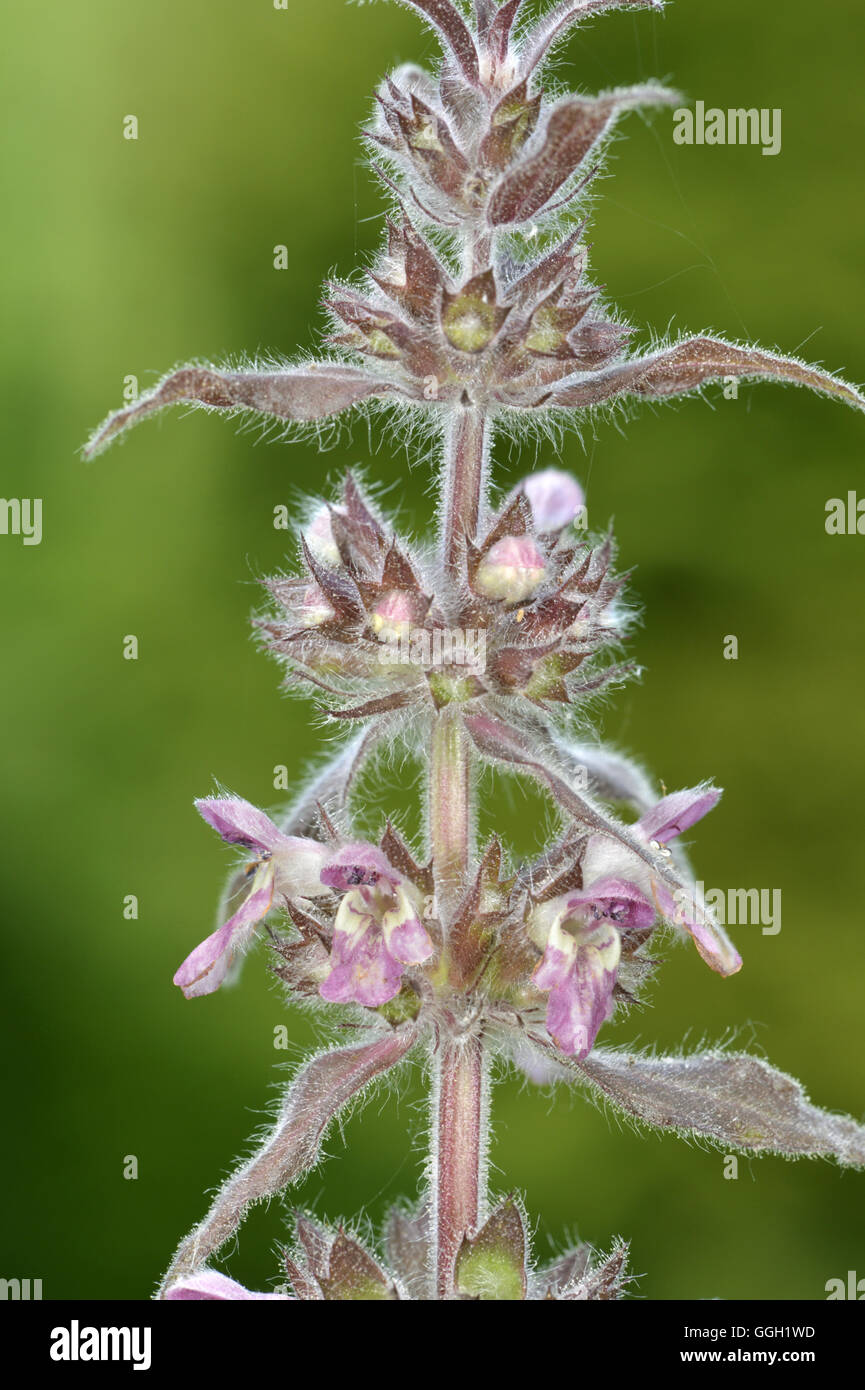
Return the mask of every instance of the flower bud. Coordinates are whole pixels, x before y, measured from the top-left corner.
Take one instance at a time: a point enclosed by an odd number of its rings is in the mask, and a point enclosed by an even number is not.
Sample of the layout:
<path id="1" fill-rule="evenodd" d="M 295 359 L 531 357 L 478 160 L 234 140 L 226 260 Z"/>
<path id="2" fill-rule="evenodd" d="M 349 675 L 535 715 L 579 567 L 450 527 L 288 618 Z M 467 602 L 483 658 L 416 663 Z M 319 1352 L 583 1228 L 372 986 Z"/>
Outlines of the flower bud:
<path id="1" fill-rule="evenodd" d="M 316 627 L 335 618 L 335 611 L 318 585 L 311 585 L 305 591 L 302 603 L 297 613 L 298 620 L 303 627 Z"/>
<path id="2" fill-rule="evenodd" d="M 535 526 L 540 534 L 560 531 L 574 522 L 584 507 L 585 499 L 581 486 L 573 476 L 561 470 L 550 468 L 528 476 L 521 485 L 531 507 Z"/>
<path id="3" fill-rule="evenodd" d="M 338 567 L 341 562 L 341 556 L 334 537 L 331 524 L 331 508 L 323 504 L 316 512 L 312 520 L 303 533 L 306 543 L 315 559 L 330 567 Z M 333 510 L 343 512 L 344 508 L 334 508 Z"/>
<path id="4" fill-rule="evenodd" d="M 416 605 L 408 592 L 394 590 L 381 597 L 370 615 L 370 626 L 377 637 L 384 643 L 398 641 L 401 637 L 408 636 L 415 613 Z"/>
<path id="5" fill-rule="evenodd" d="M 547 574 L 546 560 L 533 539 L 525 536 L 504 536 L 493 545 L 479 564 L 474 581 L 476 590 L 488 598 L 513 603 L 523 602 L 534 596 Z"/>

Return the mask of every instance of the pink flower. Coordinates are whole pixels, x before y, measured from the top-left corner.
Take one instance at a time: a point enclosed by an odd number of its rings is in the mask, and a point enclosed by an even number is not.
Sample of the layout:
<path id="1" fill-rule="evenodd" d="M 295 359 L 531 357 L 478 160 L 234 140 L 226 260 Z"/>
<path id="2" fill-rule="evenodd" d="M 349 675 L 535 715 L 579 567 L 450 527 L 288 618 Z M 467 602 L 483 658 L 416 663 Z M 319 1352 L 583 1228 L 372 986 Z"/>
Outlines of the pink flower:
<path id="1" fill-rule="evenodd" d="M 689 900 L 675 896 L 640 857 L 614 838 L 597 833 L 589 837 L 582 863 L 584 889 L 546 904 L 535 912 L 533 934 L 545 953 L 532 978 L 538 989 L 549 992 L 546 1027 L 562 1053 L 582 1059 L 590 1052 L 602 1024 L 611 1016 L 621 951 L 621 932 L 651 926 L 658 915 L 685 927 L 708 963 L 722 974 L 734 973 L 741 965 L 741 958 L 722 933 L 714 930 L 708 922 L 698 921 Z M 630 830 L 636 841 L 662 855 L 670 854 L 666 844 L 692 826 L 713 808 L 722 794 L 718 788 L 703 786 L 671 793 L 650 809 Z"/>
<path id="2" fill-rule="evenodd" d="M 205 798 L 195 803 L 201 815 L 227 843 L 241 845 L 258 855 L 248 871 L 252 879 L 250 891 L 238 910 L 225 924 L 194 949 L 175 974 L 174 981 L 188 998 L 213 993 L 223 983 L 234 956 L 248 941 L 268 912 L 277 893 L 289 898 L 324 896 L 328 891 L 321 881 L 321 871 L 328 856 L 326 848 L 314 840 L 284 835 L 265 814 L 240 798 Z"/>
<path id="3" fill-rule="evenodd" d="M 621 932 L 651 925 L 655 919 L 655 907 L 633 883 L 608 878 L 595 883 L 592 888 L 569 894 L 547 905 L 545 917 L 551 916 L 544 955 L 532 978 L 539 991 L 550 991 L 545 1026 L 562 1053 L 582 1059 L 590 1052 L 600 1028 L 613 1011 L 613 994 L 621 953 Z"/>
<path id="4" fill-rule="evenodd" d="M 585 497 L 581 486 L 573 476 L 561 470 L 550 468 L 531 474 L 523 480 L 521 487 L 530 504 L 536 529 L 541 534 L 559 531 L 573 523 L 584 507 Z"/>
<path id="5" fill-rule="evenodd" d="M 211 1301 L 269 1300 L 288 1301 L 296 1301 L 289 1294 L 279 1293 L 263 1293 L 250 1291 L 232 1279 L 208 1268 L 203 1268 L 196 1273 L 179 1280 L 168 1288 L 164 1295 L 166 1301 L 206 1300 Z"/>
<path id="6" fill-rule="evenodd" d="M 407 883 L 390 865 L 382 853 L 373 846 L 358 844 L 344 847 L 332 857 L 322 874 L 323 882 L 343 895 L 335 920 L 329 974 L 320 987 L 320 996 L 332 1003 L 356 1003 L 375 1008 L 399 994 L 406 965 L 422 963 L 431 956 L 435 947 L 418 917 Z"/>
<path id="7" fill-rule="evenodd" d="M 701 955 L 712 968 L 725 976 L 735 973 L 741 968 L 742 958 L 722 930 L 713 927 L 706 913 L 700 921 L 694 910 L 695 901 L 687 894 L 675 894 L 652 873 L 649 866 L 619 843 L 604 835 L 591 835 L 583 862 L 584 882 L 591 884 L 601 877 L 614 876 L 626 877 L 638 886 L 669 922 L 682 926 L 692 937 Z M 662 855 L 669 855 L 668 843 L 689 829 L 715 806 L 721 795 L 720 789 L 703 785 L 669 794 L 643 815 L 630 831 L 636 840 Z"/>

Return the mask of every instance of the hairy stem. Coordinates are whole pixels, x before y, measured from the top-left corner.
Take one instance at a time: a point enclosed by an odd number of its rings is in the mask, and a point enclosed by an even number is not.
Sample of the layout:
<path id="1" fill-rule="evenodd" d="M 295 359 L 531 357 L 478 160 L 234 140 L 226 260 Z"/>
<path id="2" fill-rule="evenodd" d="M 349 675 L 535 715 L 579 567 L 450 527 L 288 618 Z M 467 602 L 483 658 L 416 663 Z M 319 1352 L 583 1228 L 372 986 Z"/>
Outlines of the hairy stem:
<path id="1" fill-rule="evenodd" d="M 436 1237 L 436 1298 L 447 1300 L 454 1296 L 454 1265 L 463 1237 L 478 1226 L 485 1200 L 485 1176 L 483 1171 L 486 1149 L 485 1059 L 482 1041 L 475 1033 L 466 1037 L 443 1042 L 437 1060 L 438 1073 L 433 1116 L 435 1143 L 434 1168 L 434 1202 Z"/>
<path id="2" fill-rule="evenodd" d="M 430 835 L 434 866 L 438 912 L 446 925 L 458 902 L 468 871 L 473 847 L 471 793 L 471 744 L 455 706 L 439 711 L 434 720 L 431 743 L 429 775 L 429 813 Z"/>
<path id="3" fill-rule="evenodd" d="M 467 405 L 457 409 L 449 421 L 446 429 L 443 477 L 443 561 L 450 575 L 458 576 L 466 537 L 474 541 L 479 527 L 486 476 L 489 428 L 487 420 L 481 411 Z"/>
<path id="4" fill-rule="evenodd" d="M 481 1037 L 472 1032 L 460 1037 L 443 1037 L 435 1061 L 436 1076 L 433 1092 L 432 1138 L 433 1150 L 431 1166 L 435 1220 L 436 1293 L 439 1299 L 454 1298 L 454 1263 L 465 1234 L 477 1226 L 485 1200 L 484 1165 L 486 1152 L 485 1056 Z M 434 866 L 438 912 L 446 931 L 470 875 L 474 847 L 472 811 L 472 747 L 456 705 L 440 710 L 433 725 L 429 771 L 429 827 Z M 475 540 L 482 518 L 488 451 L 488 423 L 483 413 L 468 405 L 459 408 L 448 425 L 444 459 L 442 552 L 446 573 L 460 585 L 466 540 Z"/>

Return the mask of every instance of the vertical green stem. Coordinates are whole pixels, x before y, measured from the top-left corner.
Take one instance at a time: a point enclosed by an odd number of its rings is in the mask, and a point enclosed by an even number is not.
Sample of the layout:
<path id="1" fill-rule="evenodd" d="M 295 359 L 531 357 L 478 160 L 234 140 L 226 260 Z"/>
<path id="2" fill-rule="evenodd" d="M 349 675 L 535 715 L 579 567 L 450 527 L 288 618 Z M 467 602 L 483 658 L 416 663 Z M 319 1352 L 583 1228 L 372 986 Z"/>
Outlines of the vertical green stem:
<path id="1" fill-rule="evenodd" d="M 446 569 L 454 577 L 458 576 L 466 538 L 475 539 L 478 529 L 485 483 L 488 446 L 488 424 L 483 412 L 469 405 L 458 407 L 446 427 L 445 450 L 442 490 L 443 518 L 443 558 Z"/>
<path id="2" fill-rule="evenodd" d="M 486 1137 L 487 1121 L 485 1099 L 484 1055 L 482 1041 L 476 1033 L 442 1043 L 437 1061 L 438 1072 L 434 1120 L 436 1128 L 435 1153 L 436 1297 L 446 1301 L 454 1296 L 454 1264 L 465 1234 L 478 1226 L 484 1202 Z"/>
<path id="3" fill-rule="evenodd" d="M 463 1032 L 460 1019 L 465 1001 L 445 1000 L 435 1070 L 431 1124 L 433 1150 L 431 1168 L 436 1254 L 436 1298 L 449 1299 L 454 1296 L 454 1263 L 465 1234 L 477 1227 L 485 1205 L 485 1162 L 487 1134 L 484 1045 L 481 1036 L 470 1026 Z M 434 863 L 437 911 L 446 933 L 471 872 L 474 850 L 471 743 L 462 725 L 459 708 L 455 705 L 440 709 L 433 721 L 429 769 L 429 830 Z M 448 577 L 461 589 L 466 539 L 475 540 L 481 523 L 488 449 L 488 425 L 483 413 L 467 404 L 456 411 L 447 428 L 443 482 L 442 560 Z"/>
<path id="4" fill-rule="evenodd" d="M 434 717 L 430 754 L 429 785 L 429 814 L 431 845 L 433 853 L 438 913 L 446 925 L 457 902 L 469 868 L 473 836 L 469 740 L 464 730 L 456 707 L 448 706 Z"/>

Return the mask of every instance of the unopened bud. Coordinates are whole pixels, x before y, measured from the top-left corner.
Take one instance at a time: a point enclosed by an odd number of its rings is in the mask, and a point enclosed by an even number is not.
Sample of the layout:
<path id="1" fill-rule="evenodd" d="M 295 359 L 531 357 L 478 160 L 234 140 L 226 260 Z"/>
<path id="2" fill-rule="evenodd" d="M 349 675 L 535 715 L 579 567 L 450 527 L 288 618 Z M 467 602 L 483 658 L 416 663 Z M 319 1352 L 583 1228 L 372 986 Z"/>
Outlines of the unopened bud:
<path id="1" fill-rule="evenodd" d="M 331 508 L 323 504 L 318 510 L 303 534 L 307 545 L 317 561 L 330 567 L 338 567 L 342 560 L 333 533 L 331 522 Z M 343 509 L 336 508 L 334 510 L 340 511 Z"/>
<path id="2" fill-rule="evenodd" d="M 494 544 L 478 566 L 474 582 L 477 591 L 487 597 L 513 603 L 523 602 L 533 597 L 544 580 L 547 572 L 546 560 L 533 539 L 525 536 L 505 536 Z"/>
<path id="3" fill-rule="evenodd" d="M 370 626 L 378 638 L 383 642 L 394 642 L 409 634 L 412 621 L 415 615 L 411 595 L 398 589 L 384 595 L 376 605 L 370 617 Z"/>
<path id="4" fill-rule="evenodd" d="M 523 481 L 522 488 L 531 506 L 535 526 L 540 533 L 559 531 L 572 524 L 583 509 L 585 498 L 581 486 L 573 476 L 561 470 L 551 468 L 530 475 Z"/>
<path id="5" fill-rule="evenodd" d="M 335 617 L 335 611 L 318 585 L 311 585 L 306 589 L 298 615 L 301 625 L 305 627 L 317 627 Z"/>

